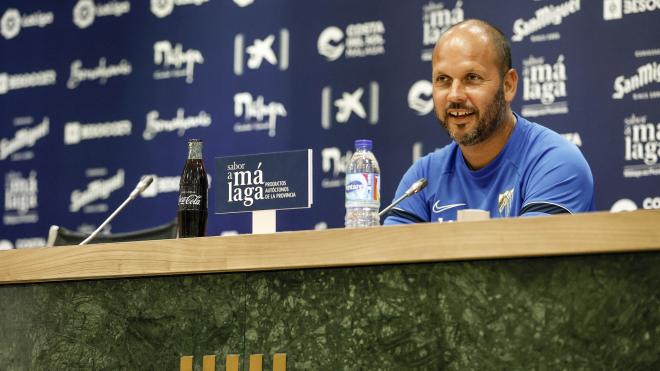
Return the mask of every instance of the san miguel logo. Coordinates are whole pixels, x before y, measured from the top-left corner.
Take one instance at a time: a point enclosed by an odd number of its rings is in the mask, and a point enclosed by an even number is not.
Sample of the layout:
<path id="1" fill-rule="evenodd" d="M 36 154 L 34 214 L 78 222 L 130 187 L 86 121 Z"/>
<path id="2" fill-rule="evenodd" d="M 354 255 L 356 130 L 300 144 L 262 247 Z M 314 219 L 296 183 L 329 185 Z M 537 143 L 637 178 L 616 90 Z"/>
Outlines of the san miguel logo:
<path id="1" fill-rule="evenodd" d="M 294 151 L 215 158 L 216 176 L 224 178 L 227 182 L 216 182 L 216 213 L 230 213 L 263 210 L 302 208 L 310 207 L 312 198 L 311 185 L 311 150 Z"/>

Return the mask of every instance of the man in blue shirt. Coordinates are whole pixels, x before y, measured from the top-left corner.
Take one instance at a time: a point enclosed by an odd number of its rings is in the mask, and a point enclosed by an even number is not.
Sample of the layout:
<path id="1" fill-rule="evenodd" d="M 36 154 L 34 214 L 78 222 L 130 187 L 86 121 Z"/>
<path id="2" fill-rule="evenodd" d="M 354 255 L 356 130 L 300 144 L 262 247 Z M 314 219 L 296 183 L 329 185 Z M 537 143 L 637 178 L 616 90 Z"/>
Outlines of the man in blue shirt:
<path id="1" fill-rule="evenodd" d="M 492 218 L 594 211 L 593 180 L 589 166 L 578 148 L 551 130 L 529 121 L 513 112 L 510 105 L 516 94 L 518 78 L 517 72 L 511 67 L 510 45 L 502 32 L 485 21 L 468 20 L 453 26 L 439 38 L 433 53 L 432 67 L 433 99 L 437 118 L 453 140 L 450 144 L 420 159 L 406 172 L 397 189 L 396 197 L 400 197 L 417 179 L 426 178 L 429 183 L 425 189 L 401 202 L 389 215 L 385 221 L 385 225 L 419 222 L 456 220 L 457 211 L 466 208 L 487 210 Z"/>

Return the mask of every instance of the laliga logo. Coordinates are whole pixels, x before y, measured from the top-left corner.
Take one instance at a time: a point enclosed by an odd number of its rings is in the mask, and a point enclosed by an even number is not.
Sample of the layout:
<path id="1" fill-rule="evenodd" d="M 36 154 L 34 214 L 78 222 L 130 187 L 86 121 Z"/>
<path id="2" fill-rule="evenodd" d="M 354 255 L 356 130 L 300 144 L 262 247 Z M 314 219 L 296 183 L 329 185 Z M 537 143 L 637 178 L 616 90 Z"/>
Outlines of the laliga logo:
<path id="1" fill-rule="evenodd" d="M 5 12 L 0 20 L 0 34 L 6 39 L 11 39 L 17 36 L 20 32 L 22 27 L 38 27 L 42 28 L 54 22 L 54 14 L 51 12 L 44 12 L 38 11 L 34 13 L 25 15 L 21 15 L 17 9 L 13 8 L 9 8 Z"/>
<path id="2" fill-rule="evenodd" d="M 246 64 L 248 68 L 254 70 L 260 68 L 264 60 L 272 65 L 277 65 L 281 71 L 287 70 L 289 65 L 289 40 L 290 38 L 288 29 L 281 29 L 279 35 L 279 55 L 276 55 L 274 50 L 273 45 L 276 40 L 276 34 L 271 34 L 262 39 L 255 39 L 250 46 L 244 47 L 245 37 L 243 34 L 236 34 L 234 41 L 234 71 L 235 75 L 242 75 L 244 72 L 244 54 L 247 53 L 249 57 Z M 278 56 L 279 58 L 279 66 L 278 63 Z"/>
<path id="3" fill-rule="evenodd" d="M 408 93 L 408 106 L 415 111 L 418 115 L 423 116 L 428 114 L 433 110 L 434 106 L 432 96 L 433 87 L 431 82 L 427 80 L 419 80 L 413 84 Z"/>
<path id="4" fill-rule="evenodd" d="M 209 1 L 210 0 L 151 0 L 150 5 L 150 9 L 153 14 L 159 18 L 163 18 L 169 16 L 173 11 L 175 6 L 192 5 L 199 6 Z"/>
<path id="5" fill-rule="evenodd" d="M 341 43 L 344 37 L 343 31 L 337 27 L 332 26 L 325 29 L 319 36 L 317 43 L 317 47 L 319 54 L 323 55 L 329 61 L 334 61 L 341 57 L 344 51 L 345 47 L 343 43 Z"/>
<path id="6" fill-rule="evenodd" d="M 73 23 L 78 27 L 82 29 L 86 28 L 92 25 L 96 16 L 102 17 L 103 16 L 110 16 L 110 15 L 118 17 L 130 11 L 130 2 L 126 1 L 121 2 L 113 1 L 103 4 L 96 5 L 93 0 L 79 0 L 73 8 Z"/>
<path id="7" fill-rule="evenodd" d="M 334 105 L 337 109 L 335 119 L 337 123 L 347 123 L 353 113 L 363 119 L 367 119 L 371 125 L 377 125 L 379 118 L 379 85 L 376 81 L 369 84 L 369 116 L 361 100 L 366 90 L 361 87 L 351 92 L 343 92 L 341 98 L 334 100 Z M 331 118 L 331 112 L 332 88 L 327 86 L 322 89 L 322 127 L 325 129 L 330 129 L 332 125 Z"/>

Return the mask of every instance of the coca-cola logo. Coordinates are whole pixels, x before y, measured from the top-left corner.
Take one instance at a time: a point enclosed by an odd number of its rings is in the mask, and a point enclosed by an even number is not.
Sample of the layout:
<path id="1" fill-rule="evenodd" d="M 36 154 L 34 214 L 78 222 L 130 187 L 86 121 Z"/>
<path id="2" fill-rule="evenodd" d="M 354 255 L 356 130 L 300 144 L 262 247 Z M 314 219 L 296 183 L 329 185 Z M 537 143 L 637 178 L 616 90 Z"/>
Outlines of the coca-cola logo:
<path id="1" fill-rule="evenodd" d="M 179 205 L 189 205 L 200 206 L 202 197 L 201 195 L 196 195 L 192 194 L 194 195 L 190 195 L 186 196 L 182 195 L 179 198 Z"/>

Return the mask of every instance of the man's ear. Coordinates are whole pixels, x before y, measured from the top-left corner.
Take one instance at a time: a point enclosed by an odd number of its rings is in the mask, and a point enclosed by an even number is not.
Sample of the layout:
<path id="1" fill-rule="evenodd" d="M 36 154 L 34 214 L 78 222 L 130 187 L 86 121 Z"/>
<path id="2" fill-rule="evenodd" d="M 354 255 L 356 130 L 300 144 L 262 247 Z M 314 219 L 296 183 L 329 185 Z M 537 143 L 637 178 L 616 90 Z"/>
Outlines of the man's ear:
<path id="1" fill-rule="evenodd" d="M 506 73 L 503 79 L 503 83 L 504 97 L 506 102 L 508 103 L 512 102 L 516 94 L 517 89 L 518 77 L 517 71 L 511 67 Z"/>

